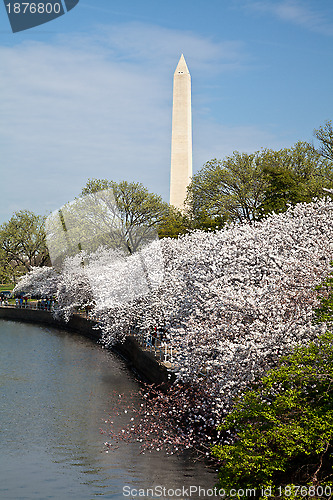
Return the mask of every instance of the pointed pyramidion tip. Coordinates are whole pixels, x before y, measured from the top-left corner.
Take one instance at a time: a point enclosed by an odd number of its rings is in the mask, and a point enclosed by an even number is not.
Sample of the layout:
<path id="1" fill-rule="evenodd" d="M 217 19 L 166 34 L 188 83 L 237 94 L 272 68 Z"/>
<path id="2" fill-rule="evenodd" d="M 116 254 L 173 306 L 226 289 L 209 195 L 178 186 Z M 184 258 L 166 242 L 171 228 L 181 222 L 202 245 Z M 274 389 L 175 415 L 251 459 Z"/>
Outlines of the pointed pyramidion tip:
<path id="1" fill-rule="evenodd" d="M 175 75 L 182 74 L 189 74 L 189 71 L 183 54 L 182 53 L 175 71 Z"/>

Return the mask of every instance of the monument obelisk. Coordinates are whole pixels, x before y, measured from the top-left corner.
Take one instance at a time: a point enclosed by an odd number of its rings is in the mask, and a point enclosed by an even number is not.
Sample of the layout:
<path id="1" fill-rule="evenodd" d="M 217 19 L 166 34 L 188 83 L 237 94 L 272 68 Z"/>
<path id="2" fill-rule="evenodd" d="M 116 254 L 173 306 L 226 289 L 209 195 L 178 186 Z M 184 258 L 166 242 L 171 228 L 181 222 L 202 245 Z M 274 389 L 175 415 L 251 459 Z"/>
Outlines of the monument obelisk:
<path id="1" fill-rule="evenodd" d="M 171 156 L 170 196 L 170 204 L 184 211 L 184 203 L 186 198 L 188 185 L 192 176 L 192 124 L 191 101 L 191 77 L 184 57 L 182 53 L 174 74 L 173 89 L 172 135 Z"/>

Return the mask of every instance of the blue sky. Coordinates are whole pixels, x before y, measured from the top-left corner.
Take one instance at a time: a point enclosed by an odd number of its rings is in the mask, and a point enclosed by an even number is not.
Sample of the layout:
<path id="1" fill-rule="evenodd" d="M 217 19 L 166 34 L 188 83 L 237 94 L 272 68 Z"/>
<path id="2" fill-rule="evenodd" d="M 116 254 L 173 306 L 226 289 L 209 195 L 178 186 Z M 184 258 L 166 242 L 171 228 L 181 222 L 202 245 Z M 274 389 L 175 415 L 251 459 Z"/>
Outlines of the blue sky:
<path id="1" fill-rule="evenodd" d="M 1 185 L 0 223 L 7 221 L 15 210 L 27 209 L 39 214 L 47 214 L 76 197 L 89 178 L 103 178 L 141 182 L 150 190 L 169 200 L 169 184 L 173 72 L 183 52 L 192 77 L 193 135 L 193 168 L 195 173 L 211 158 L 224 158 L 235 150 L 249 152 L 261 149 L 289 147 L 299 140 L 313 142 L 313 130 L 333 118 L 333 0 L 170 0 L 163 2 L 156 0 L 80 0 L 79 4 L 67 14 L 42 26 L 15 34 L 11 32 L 3 1 L 0 5 L 0 172 Z"/>

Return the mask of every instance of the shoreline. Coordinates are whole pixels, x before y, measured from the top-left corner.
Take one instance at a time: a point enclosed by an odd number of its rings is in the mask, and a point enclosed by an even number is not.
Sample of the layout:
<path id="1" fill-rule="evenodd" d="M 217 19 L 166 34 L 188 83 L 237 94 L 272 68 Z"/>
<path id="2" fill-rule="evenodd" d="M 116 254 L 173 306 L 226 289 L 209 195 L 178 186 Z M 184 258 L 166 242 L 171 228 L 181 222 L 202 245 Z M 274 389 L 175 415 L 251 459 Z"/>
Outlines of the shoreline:
<path id="1" fill-rule="evenodd" d="M 101 332 L 96 321 L 77 315 L 73 315 L 68 322 L 55 319 L 50 312 L 43 310 L 24 308 L 19 308 L 8 306 L 0 306 L 0 319 L 30 323 L 37 325 L 45 325 L 57 328 L 63 329 L 69 332 L 74 332 L 89 338 L 97 343 L 101 341 Z M 119 343 L 110 349 L 116 354 L 120 355 L 128 367 L 134 374 L 148 383 L 161 384 L 166 384 L 170 382 L 170 374 L 172 379 L 172 373 L 168 371 L 167 367 L 156 359 L 154 355 L 147 351 L 143 350 L 139 344 L 133 336 L 128 336 L 124 343 Z"/>

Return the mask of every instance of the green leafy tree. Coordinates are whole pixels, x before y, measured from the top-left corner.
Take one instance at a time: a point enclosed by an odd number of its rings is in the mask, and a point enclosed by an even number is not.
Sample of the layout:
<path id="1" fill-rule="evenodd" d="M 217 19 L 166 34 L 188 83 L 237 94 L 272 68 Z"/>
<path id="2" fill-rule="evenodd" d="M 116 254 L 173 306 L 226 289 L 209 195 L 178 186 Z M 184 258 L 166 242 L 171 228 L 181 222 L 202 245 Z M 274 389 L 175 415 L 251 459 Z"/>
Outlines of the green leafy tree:
<path id="1" fill-rule="evenodd" d="M 151 227 L 157 226 L 163 219 L 168 212 L 168 204 L 162 200 L 160 196 L 150 192 L 140 183 L 130 183 L 126 181 L 116 182 L 103 179 L 90 179 L 82 191 L 82 195 L 93 193 L 105 189 L 112 189 L 114 197 L 117 207 L 126 226 L 138 226 L 143 225 Z"/>
<path id="2" fill-rule="evenodd" d="M 170 206 L 167 212 L 161 221 L 158 226 L 158 234 L 160 238 L 170 237 L 171 238 L 176 238 L 180 235 L 185 234 L 191 229 L 191 222 L 186 214 L 177 209 L 176 207 Z"/>
<path id="3" fill-rule="evenodd" d="M 162 201 L 161 197 L 149 192 L 142 184 L 123 181 L 118 183 L 104 179 L 90 179 L 82 190 L 81 195 L 71 202 L 66 204 L 47 218 L 46 223 L 47 240 L 53 265 L 61 269 L 67 256 L 73 256 L 83 251 L 89 254 L 96 251 L 101 246 L 116 250 L 125 254 L 135 252 L 143 246 L 156 239 L 158 227 L 168 213 L 169 205 Z"/>
<path id="4" fill-rule="evenodd" d="M 188 204 L 194 227 L 203 227 L 220 228 L 228 220 L 244 222 L 250 222 L 258 220 L 268 213 L 285 211 L 291 205 L 302 202 L 308 202 L 317 197 L 322 197 L 326 195 L 324 188 L 329 188 L 333 186 L 333 162 L 322 157 L 310 144 L 303 142 L 298 142 L 291 148 L 287 148 L 277 151 L 266 149 L 251 154 L 235 152 L 224 160 L 214 160 L 207 162 L 201 170 L 193 176 L 188 192 Z"/>
<path id="5" fill-rule="evenodd" d="M 163 201 L 161 197 L 148 191 L 141 183 L 131 183 L 124 181 L 118 183 L 104 179 L 90 179 L 85 187 L 82 191 L 81 195 L 100 196 L 103 201 L 103 191 L 108 190 L 104 196 L 106 209 L 101 216 L 96 216 L 96 223 L 102 223 L 103 226 L 109 226 L 110 230 L 109 236 L 113 241 L 110 240 L 109 245 L 120 248 L 125 245 L 125 249 L 131 253 L 139 248 L 142 242 L 155 238 L 160 224 L 164 222 L 169 213 L 169 205 Z"/>
<path id="6" fill-rule="evenodd" d="M 22 210 L 15 213 L 8 222 L 0 225 L 0 243 L 1 251 L 0 255 L 2 268 L 2 272 L 13 282 L 15 283 L 18 276 L 22 275 L 29 271 L 34 266 L 42 266 L 49 263 L 49 257 L 45 239 L 45 233 L 44 224 L 45 218 L 27 210 Z"/>
<path id="7" fill-rule="evenodd" d="M 264 174 L 267 182 L 263 195 L 263 200 L 259 212 L 263 214 L 274 212 L 282 212 L 287 210 L 288 206 L 304 202 L 309 202 L 314 198 L 319 198 L 326 195 L 324 188 L 332 187 L 333 183 L 333 162 L 322 158 L 320 154 L 309 144 L 305 142 L 298 142 L 291 148 L 287 148 L 276 152 L 272 151 L 268 152 L 262 165 Z"/>
<path id="8" fill-rule="evenodd" d="M 314 130 L 314 134 L 316 138 L 320 141 L 320 146 L 318 150 L 319 154 L 320 154 L 326 159 L 333 161 L 333 136 L 332 121 L 326 121 L 324 126 L 320 126 L 318 129 Z"/>
<path id="9" fill-rule="evenodd" d="M 314 314 L 314 323 L 321 323 L 323 322 L 331 326 L 333 321 L 333 272 L 331 272 L 327 278 L 319 285 L 315 288 L 318 292 L 318 296 L 320 300 L 320 305 L 315 309 Z M 330 264 L 333 266 L 333 263 Z"/>
<path id="10" fill-rule="evenodd" d="M 262 167 L 262 156 L 266 153 L 258 152 L 251 154 L 236 152 L 222 161 L 214 159 L 206 163 L 200 171 L 192 177 L 192 181 L 188 189 L 188 203 L 194 226 L 221 227 L 227 220 L 252 221 L 256 219 L 259 206 L 261 205 L 266 182 Z"/>
<path id="11" fill-rule="evenodd" d="M 14 273 L 14 269 L 9 265 L 6 253 L 4 251 L 1 247 L 0 249 L 0 283 L 13 283 L 15 274 Z"/>
<path id="12" fill-rule="evenodd" d="M 286 492 L 286 485 L 306 485 L 312 488 L 312 497 L 318 498 L 315 488 L 320 485 L 331 484 L 333 477 L 332 461 L 333 445 L 333 334 L 327 333 L 308 346 L 297 348 L 291 355 L 282 359 L 278 368 L 271 371 L 257 386 L 250 390 L 240 399 L 219 429 L 223 433 L 233 437 L 232 444 L 218 445 L 213 448 L 213 455 L 221 461 L 218 486 L 228 491 L 232 488 L 255 488 L 260 498 L 265 498 L 259 493 L 262 487 L 272 487 L 272 496 L 279 494 L 279 485 Z M 291 487 L 292 494 L 288 498 L 310 498 L 306 495 L 297 494 L 297 489 Z"/>

